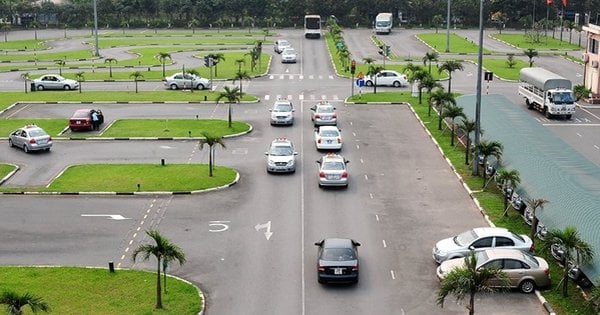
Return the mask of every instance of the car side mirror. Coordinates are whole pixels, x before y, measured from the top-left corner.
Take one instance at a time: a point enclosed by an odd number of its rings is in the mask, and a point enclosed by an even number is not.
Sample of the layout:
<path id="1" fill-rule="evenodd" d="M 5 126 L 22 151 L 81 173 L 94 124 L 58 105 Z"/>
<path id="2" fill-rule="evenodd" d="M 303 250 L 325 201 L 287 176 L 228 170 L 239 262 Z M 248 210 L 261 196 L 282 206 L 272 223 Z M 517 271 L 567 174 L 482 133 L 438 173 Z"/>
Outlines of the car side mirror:
<path id="1" fill-rule="evenodd" d="M 272 109 L 269 109 L 269 112 L 272 112 Z"/>
<path id="2" fill-rule="evenodd" d="M 350 162 L 349 160 L 345 160 L 346 165 L 347 163 L 351 163 Z"/>
<path id="3" fill-rule="evenodd" d="M 315 242 L 314 245 L 318 246 L 322 246 L 323 242 L 324 241 L 318 241 L 320 242 Z"/>
<path id="4" fill-rule="evenodd" d="M 298 152 L 294 152 L 294 155 L 298 155 L 299 153 Z"/>
<path id="5" fill-rule="evenodd" d="M 316 160 L 316 163 L 321 164 L 321 161 L 320 160 Z"/>
<path id="6" fill-rule="evenodd" d="M 360 246 L 362 245 L 358 242 L 353 240 L 352 241 L 355 246 Z"/>
<path id="7" fill-rule="evenodd" d="M 310 110 L 314 111 L 317 109 L 315 107 L 311 107 Z"/>
<path id="8" fill-rule="evenodd" d="M 265 155 L 268 155 L 270 153 L 266 152 L 265 151 Z"/>
<path id="9" fill-rule="evenodd" d="M 295 109 L 292 109 L 292 112 L 295 112 Z"/>
<path id="10" fill-rule="evenodd" d="M 475 250 L 475 247 L 471 245 L 470 247 L 469 245 L 469 250 Z"/>

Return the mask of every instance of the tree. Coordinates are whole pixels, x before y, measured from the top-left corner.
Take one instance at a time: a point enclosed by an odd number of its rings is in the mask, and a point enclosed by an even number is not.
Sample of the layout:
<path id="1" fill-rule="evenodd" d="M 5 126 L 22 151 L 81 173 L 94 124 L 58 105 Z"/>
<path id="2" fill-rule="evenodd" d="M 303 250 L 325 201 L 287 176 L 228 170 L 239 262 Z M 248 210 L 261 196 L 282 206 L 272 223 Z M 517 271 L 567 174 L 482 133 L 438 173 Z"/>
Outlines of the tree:
<path id="1" fill-rule="evenodd" d="M 113 77 L 112 72 L 112 63 L 115 63 L 115 65 L 118 61 L 114 58 L 106 58 L 104 62 L 109 64 L 109 77 L 111 78 Z"/>
<path id="2" fill-rule="evenodd" d="M 27 91 L 28 80 L 29 82 L 31 78 L 29 72 L 25 72 L 20 74 L 21 77 L 24 81 L 25 85 L 24 86 L 25 93 L 27 93 L 28 89 Z"/>
<path id="3" fill-rule="evenodd" d="M 469 165 L 469 160 L 471 145 L 471 141 L 470 136 L 471 132 L 475 131 L 476 127 L 476 123 L 475 120 L 465 119 L 463 119 L 458 125 L 459 130 L 462 130 L 465 134 L 466 138 L 465 159 L 465 165 Z"/>
<path id="4" fill-rule="evenodd" d="M 218 76 L 217 71 L 217 64 L 221 61 L 225 61 L 225 57 L 223 53 L 212 53 L 207 55 L 213 59 L 215 71 L 214 74 L 216 78 Z"/>
<path id="5" fill-rule="evenodd" d="M 514 54 L 512 53 L 508 53 L 507 56 L 506 64 L 509 68 L 513 68 L 517 63 L 517 62 L 514 58 Z"/>
<path id="6" fill-rule="evenodd" d="M 250 80 L 253 78 L 246 72 L 248 71 L 238 71 L 234 77 L 233 78 L 233 84 L 234 82 L 239 80 L 239 93 L 241 97 L 243 95 L 242 88 L 242 84 L 243 80 Z"/>
<path id="7" fill-rule="evenodd" d="M 434 79 L 431 75 L 423 71 L 424 77 L 420 78 L 418 86 L 419 92 L 419 104 L 421 104 L 422 89 L 425 89 L 430 97 L 433 89 L 436 88 L 443 89 L 441 84 Z M 429 114 L 430 116 L 431 107 L 431 103 L 430 101 L 429 110 Z M 441 115 L 441 110 L 440 113 Z"/>
<path id="8" fill-rule="evenodd" d="M 239 102 L 241 99 L 241 92 L 239 88 L 237 87 L 231 89 L 225 85 L 224 90 L 224 91 L 219 94 L 216 99 L 217 104 L 221 99 L 226 99 L 226 100 L 228 104 L 228 124 L 229 128 L 231 128 L 232 122 L 232 115 L 231 104 Z"/>
<path id="9" fill-rule="evenodd" d="M 57 59 L 56 61 L 55 59 L 55 64 L 59 66 L 59 75 L 62 75 L 62 68 L 65 66 L 66 62 L 64 59 Z"/>
<path id="10" fill-rule="evenodd" d="M 22 308 L 28 305 L 33 313 L 37 313 L 39 311 L 48 312 L 52 311 L 50 307 L 42 298 L 29 293 L 27 293 L 20 295 L 13 291 L 3 291 L 0 295 L 0 304 L 6 305 L 7 314 L 12 315 L 23 315 L 24 313 Z"/>
<path id="11" fill-rule="evenodd" d="M 508 211 L 509 207 L 508 202 L 512 197 L 514 193 L 515 188 L 521 182 L 520 176 L 518 171 L 513 169 L 513 170 L 500 169 L 497 173 L 496 178 L 501 184 L 504 197 L 504 209 L 503 216 L 508 217 Z"/>
<path id="12" fill-rule="evenodd" d="M 242 65 L 245 65 L 245 59 L 243 56 L 242 58 L 236 59 L 235 62 L 238 66 L 238 72 L 241 72 Z"/>
<path id="13" fill-rule="evenodd" d="M 527 56 L 529 59 L 529 67 L 533 67 L 533 58 L 538 56 L 538 52 L 534 49 L 533 48 L 529 48 L 529 49 L 523 51 L 525 56 Z"/>
<path id="14" fill-rule="evenodd" d="M 422 60 L 424 65 L 428 65 L 429 71 L 428 69 L 429 74 L 431 74 L 431 70 L 432 64 L 433 61 L 437 61 L 439 57 L 439 55 L 437 52 L 433 51 L 425 53 L 425 54 Z"/>
<path id="15" fill-rule="evenodd" d="M 439 88 L 429 96 L 429 117 L 431 112 L 431 108 L 434 104 L 440 108 L 440 117 L 441 115 L 441 110 L 444 106 L 442 105 L 447 104 L 451 104 L 456 105 L 456 101 L 453 95 L 448 93 L 442 88 Z"/>
<path id="16" fill-rule="evenodd" d="M 368 76 L 372 76 L 373 78 L 373 93 L 376 94 L 377 80 L 377 74 L 381 71 L 385 69 L 381 66 L 370 65 L 367 71 L 366 75 Z"/>
<path id="17" fill-rule="evenodd" d="M 588 298 L 586 302 L 586 306 L 589 310 L 597 312 L 600 312 L 600 286 L 595 286 L 590 292 L 588 295 Z"/>
<path id="18" fill-rule="evenodd" d="M 371 66 L 373 63 L 374 65 L 375 59 L 370 57 L 366 57 L 362 59 L 364 60 L 363 61 L 366 65 Z"/>
<path id="19" fill-rule="evenodd" d="M 148 244 L 141 245 L 132 252 L 132 260 L 135 262 L 138 255 L 141 254 L 144 261 L 149 260 L 150 256 L 154 256 L 157 260 L 157 283 L 156 292 L 157 296 L 156 305 L 156 309 L 162 309 L 161 278 L 161 266 L 164 260 L 171 262 L 177 260 L 181 266 L 185 261 L 185 255 L 181 248 L 180 248 L 162 235 L 158 230 L 146 230 L 146 234 L 154 240 L 155 244 L 156 245 Z"/>
<path id="20" fill-rule="evenodd" d="M 481 292 L 483 293 L 494 292 L 493 288 L 489 286 L 489 280 L 496 278 L 501 283 L 508 283 L 509 281 L 506 274 L 501 269 L 483 268 L 478 267 L 477 262 L 477 257 L 474 251 L 471 251 L 469 255 L 465 258 L 465 265 L 451 270 L 444 278 L 441 283 L 437 298 L 437 302 L 443 309 L 444 301 L 448 295 L 454 295 L 458 301 L 462 300 L 469 294 L 469 303 L 466 307 L 471 315 L 475 313 L 474 303 L 475 301 L 475 294 Z"/>
<path id="21" fill-rule="evenodd" d="M 448 106 L 443 108 L 442 114 L 440 115 L 439 124 L 440 124 L 438 130 L 441 130 L 441 121 L 445 118 L 450 118 L 451 120 L 451 146 L 454 146 L 455 130 L 455 119 L 458 117 L 466 118 L 466 116 L 463 111 L 463 108 L 459 106 L 453 105 L 455 104 L 451 104 Z M 451 95 L 453 94 L 447 93 Z"/>
<path id="22" fill-rule="evenodd" d="M 172 58 L 170 54 L 165 52 L 159 52 L 157 56 L 162 65 L 162 77 L 165 77 L 165 64 L 167 59 L 172 61 Z"/>
<path id="23" fill-rule="evenodd" d="M 427 71 L 423 70 L 418 70 L 418 71 L 411 73 L 413 74 L 409 77 L 414 81 L 412 82 L 418 82 L 417 86 L 418 90 L 419 98 L 419 104 L 422 104 L 422 89 L 426 87 L 428 84 L 427 82 L 435 81 Z M 422 83 L 425 82 L 425 84 Z"/>
<path id="24" fill-rule="evenodd" d="M 224 142 L 223 137 L 213 135 L 205 131 L 201 133 L 204 138 L 199 141 L 200 149 L 202 149 L 206 143 L 209 147 L 209 176 L 212 177 L 213 175 L 214 163 L 214 159 L 215 147 L 218 143 L 221 147 L 226 148 Z"/>
<path id="25" fill-rule="evenodd" d="M 438 70 L 440 74 L 444 71 L 448 72 L 449 76 L 448 85 L 448 93 L 451 93 L 451 88 L 452 74 L 453 72 L 458 70 L 463 71 L 464 68 L 461 62 L 453 60 L 448 60 L 441 64 L 441 65 Z"/>
<path id="26" fill-rule="evenodd" d="M 132 73 L 131 73 L 129 77 L 134 79 L 135 85 L 135 92 L 138 93 L 138 83 L 139 79 L 143 78 L 144 77 L 140 71 L 136 71 Z"/>
<path id="27" fill-rule="evenodd" d="M 492 141 L 482 140 L 477 147 L 477 151 L 483 158 L 483 168 L 484 166 L 483 177 L 484 186 L 485 188 L 487 174 L 485 168 L 487 165 L 489 156 L 495 156 L 498 161 L 502 154 L 503 147 L 502 144 L 496 141 Z"/>
<path id="28" fill-rule="evenodd" d="M 433 16 L 432 21 L 433 26 L 435 27 L 436 33 L 437 35 L 439 27 L 445 20 L 442 16 L 438 14 Z"/>
<path id="29" fill-rule="evenodd" d="M 549 203 L 549 201 L 542 198 L 535 199 L 533 198 L 526 198 L 525 201 L 532 215 L 532 222 L 531 226 L 530 237 L 532 240 L 532 242 L 535 242 L 535 236 L 537 233 L 538 222 L 539 222 L 537 218 L 537 209 L 543 210 L 545 205 L 545 204 Z"/>
<path id="30" fill-rule="evenodd" d="M 196 18 L 192 18 L 188 24 L 188 27 L 192 29 L 192 34 L 195 34 L 195 29 L 199 24 L 199 22 Z"/>
<path id="31" fill-rule="evenodd" d="M 543 241 L 543 249 L 549 251 L 552 245 L 554 244 L 558 245 L 564 249 L 565 266 L 564 267 L 562 283 L 562 293 L 563 297 L 568 297 L 568 289 L 569 271 L 568 262 L 571 261 L 571 256 L 574 252 L 576 256 L 576 263 L 579 265 L 589 261 L 594 257 L 594 251 L 590 244 L 583 240 L 580 236 L 575 227 L 571 226 L 566 226 L 563 230 L 557 229 L 550 230 Z"/>
<path id="32" fill-rule="evenodd" d="M 76 75 L 76 78 L 79 84 L 79 93 L 81 93 L 82 87 L 81 82 L 85 81 L 84 72 L 78 72 L 74 75 Z"/>

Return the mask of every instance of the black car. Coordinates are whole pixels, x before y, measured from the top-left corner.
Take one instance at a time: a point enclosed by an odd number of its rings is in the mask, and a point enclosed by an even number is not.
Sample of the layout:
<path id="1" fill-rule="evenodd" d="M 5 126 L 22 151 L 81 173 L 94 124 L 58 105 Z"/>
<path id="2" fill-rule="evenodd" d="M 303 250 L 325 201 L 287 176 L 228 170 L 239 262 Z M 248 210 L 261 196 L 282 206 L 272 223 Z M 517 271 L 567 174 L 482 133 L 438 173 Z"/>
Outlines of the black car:
<path id="1" fill-rule="evenodd" d="M 361 244 L 351 239 L 333 238 L 328 238 L 314 244 L 319 247 L 318 252 L 318 259 L 317 266 L 319 283 L 330 283 L 334 282 L 349 283 L 357 283 L 359 279 L 359 261 L 357 248 Z"/>

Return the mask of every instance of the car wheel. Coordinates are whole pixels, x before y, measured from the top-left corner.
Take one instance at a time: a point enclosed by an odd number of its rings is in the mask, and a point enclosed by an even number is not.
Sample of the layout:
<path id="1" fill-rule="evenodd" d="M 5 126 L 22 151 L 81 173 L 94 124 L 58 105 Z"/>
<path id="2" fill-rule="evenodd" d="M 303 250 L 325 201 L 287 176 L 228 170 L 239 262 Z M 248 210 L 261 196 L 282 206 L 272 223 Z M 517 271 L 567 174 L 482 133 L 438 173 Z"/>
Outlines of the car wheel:
<path id="1" fill-rule="evenodd" d="M 198 84 L 196 88 L 199 90 L 201 90 L 205 89 L 204 85 L 202 84 Z"/>
<path id="2" fill-rule="evenodd" d="M 170 87 L 171 90 L 177 90 L 178 88 L 177 84 L 171 84 Z"/>
<path id="3" fill-rule="evenodd" d="M 23 146 L 23 150 L 25 153 L 29 153 L 29 149 L 28 149 L 27 145 L 25 145 Z"/>
<path id="4" fill-rule="evenodd" d="M 14 145 L 11 139 L 8 140 L 9 147 L 11 147 L 11 149 Z"/>
<path id="5" fill-rule="evenodd" d="M 325 283 L 325 281 L 319 278 L 318 281 L 318 283 L 323 284 Z"/>
<path id="6" fill-rule="evenodd" d="M 46 148 L 45 151 L 48 152 L 50 151 L 50 148 Z"/>
<path id="7" fill-rule="evenodd" d="M 71 87 L 68 85 L 64 85 L 63 89 L 69 91 L 67 90 L 71 90 Z"/>
<path id="8" fill-rule="evenodd" d="M 43 85 L 38 85 L 36 88 L 37 91 L 43 91 L 45 89 Z"/>
<path id="9" fill-rule="evenodd" d="M 398 81 L 394 81 L 393 84 L 394 87 L 400 87 L 403 85 Z"/>
<path id="10" fill-rule="evenodd" d="M 526 279 L 528 280 L 523 280 L 519 285 L 519 287 L 520 291 L 527 294 L 532 293 L 535 289 L 535 284 L 532 280 Z"/>
<path id="11" fill-rule="evenodd" d="M 373 86 L 373 82 L 371 81 L 367 81 L 366 80 L 365 85 L 369 87 Z"/>

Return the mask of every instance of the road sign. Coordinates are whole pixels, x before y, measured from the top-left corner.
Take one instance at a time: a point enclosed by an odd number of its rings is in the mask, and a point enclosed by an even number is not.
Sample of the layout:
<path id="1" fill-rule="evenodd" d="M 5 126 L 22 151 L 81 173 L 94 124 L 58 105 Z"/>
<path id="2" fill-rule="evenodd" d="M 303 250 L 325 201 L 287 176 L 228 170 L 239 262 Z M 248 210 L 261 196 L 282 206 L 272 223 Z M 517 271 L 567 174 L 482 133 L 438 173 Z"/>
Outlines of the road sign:
<path id="1" fill-rule="evenodd" d="M 486 71 L 484 75 L 484 79 L 487 81 L 492 81 L 493 79 L 493 72 Z"/>
<path id="2" fill-rule="evenodd" d="M 366 84 L 365 83 L 364 79 L 360 78 L 357 81 L 356 79 L 356 84 L 358 87 L 362 87 Z"/>
<path id="3" fill-rule="evenodd" d="M 338 41 L 336 44 L 337 49 L 341 49 L 344 48 L 345 45 L 343 41 Z"/>

